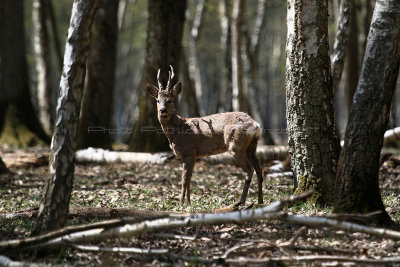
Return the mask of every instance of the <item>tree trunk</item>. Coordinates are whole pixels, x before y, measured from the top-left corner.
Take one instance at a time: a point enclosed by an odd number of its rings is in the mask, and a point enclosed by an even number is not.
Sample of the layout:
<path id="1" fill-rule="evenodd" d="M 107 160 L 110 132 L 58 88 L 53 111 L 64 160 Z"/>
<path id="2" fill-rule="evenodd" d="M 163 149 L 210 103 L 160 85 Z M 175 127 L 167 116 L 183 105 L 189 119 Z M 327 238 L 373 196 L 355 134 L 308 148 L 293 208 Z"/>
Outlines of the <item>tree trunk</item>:
<path id="1" fill-rule="evenodd" d="M 347 58 L 345 66 L 345 84 L 344 88 L 346 111 L 346 121 L 347 121 L 351 106 L 353 101 L 353 97 L 356 90 L 358 81 L 359 73 L 359 51 L 358 32 L 357 13 L 355 8 L 353 8 L 350 13 L 351 18 L 350 21 L 350 30 L 348 42 L 348 49 Z"/>
<path id="2" fill-rule="evenodd" d="M 49 16 L 50 20 L 51 38 L 52 36 L 57 65 L 59 68 L 57 73 L 61 74 L 63 65 L 63 60 L 61 48 L 61 44 L 57 29 L 57 22 L 53 5 L 52 0 L 45 0 L 47 5 L 47 12 Z"/>
<path id="3" fill-rule="evenodd" d="M 335 39 L 331 58 L 332 64 L 332 83 L 334 96 L 339 86 L 339 85 L 343 71 L 345 61 L 347 52 L 347 46 L 349 38 L 350 30 L 350 26 L 351 20 L 355 17 L 351 15 L 355 13 L 353 6 L 354 5 L 353 0 L 342 0 L 340 4 L 340 8 L 338 22 L 337 21 L 338 27 L 336 32 Z"/>
<path id="4" fill-rule="evenodd" d="M 199 109 L 200 115 L 205 115 L 204 105 L 202 99 L 204 95 L 201 79 L 201 75 L 198 57 L 197 52 L 197 45 L 199 38 L 201 29 L 203 22 L 204 4 L 205 0 L 196 0 L 195 11 L 191 23 L 191 27 L 189 31 L 188 46 L 189 44 L 188 58 L 189 74 L 193 83 L 195 91 L 195 95 L 197 99 L 197 103 L 200 103 Z"/>
<path id="5" fill-rule="evenodd" d="M 292 167 L 294 174 L 296 194 L 311 189 L 315 189 L 313 201 L 329 203 L 333 198 L 332 190 L 335 180 L 335 173 L 339 146 L 339 142 L 336 136 L 333 105 L 333 95 L 330 71 L 330 64 L 327 27 L 328 23 L 328 5 L 327 0 L 309 0 L 305 1 L 297 0 L 289 0 L 288 5 L 287 19 L 288 23 L 288 32 L 286 50 L 286 86 L 287 102 L 288 140 L 290 153 L 292 157 Z"/>
<path id="6" fill-rule="evenodd" d="M 223 55 L 224 61 L 221 77 L 221 89 L 220 102 L 222 107 L 222 111 L 228 112 L 233 110 L 232 107 L 232 67 L 231 44 L 231 17 L 228 8 L 227 0 L 219 0 L 219 9 L 220 17 L 221 35 L 220 42 L 221 50 Z"/>
<path id="7" fill-rule="evenodd" d="M 260 45 L 260 41 L 262 38 L 263 32 L 265 32 L 266 16 L 266 0 L 258 0 L 257 12 L 251 36 L 247 41 L 246 50 L 246 54 L 244 58 L 246 63 L 245 65 L 247 77 L 248 93 L 248 97 L 252 105 L 248 106 L 255 120 L 261 123 L 263 128 L 269 128 L 267 124 L 268 123 L 267 114 L 264 113 L 260 103 L 259 94 L 260 89 L 258 85 L 261 82 L 259 66 Z M 271 145 L 275 144 L 269 131 L 265 131 L 262 135 L 262 139 L 266 145 Z"/>
<path id="8" fill-rule="evenodd" d="M 181 62 L 181 70 L 183 82 L 185 88 L 182 93 L 182 97 L 185 99 L 188 109 L 188 113 L 189 117 L 200 117 L 199 106 L 197 100 L 196 94 L 196 90 L 194 86 L 194 83 L 191 78 L 189 74 L 189 65 L 187 57 L 185 51 L 182 51 Z"/>
<path id="9" fill-rule="evenodd" d="M 244 67 L 242 54 L 243 38 L 242 27 L 243 27 L 245 8 L 245 0 L 233 0 L 232 15 L 231 39 L 232 49 L 232 107 L 234 111 L 241 111 L 250 113 L 249 105 L 247 97 L 247 93 L 245 81 L 244 76 Z"/>
<path id="10" fill-rule="evenodd" d="M 47 182 L 45 192 L 41 202 L 38 217 L 32 233 L 35 235 L 51 231 L 63 227 L 68 216 L 69 202 L 73 183 L 75 156 L 77 131 L 79 122 L 79 114 L 86 70 L 86 64 L 90 35 L 90 28 L 100 0 L 75 0 L 73 4 L 71 18 L 65 51 L 63 72 L 60 83 L 60 93 L 58 102 L 55 128 L 51 146 L 50 165 L 50 176 Z"/>
<path id="11" fill-rule="evenodd" d="M 49 9 L 47 6 L 48 0 L 35 0 L 33 4 L 33 12 L 32 12 L 34 28 L 34 33 L 33 40 L 34 38 L 35 63 L 37 78 L 38 105 L 39 107 L 39 118 L 42 125 L 47 134 L 51 134 L 53 130 L 54 118 L 54 107 L 52 99 L 51 85 L 50 64 L 49 31 L 46 22 L 48 16 L 47 12 Z"/>
<path id="12" fill-rule="evenodd" d="M 116 52 L 118 29 L 118 11 L 119 1 L 113 1 L 101 0 L 98 11 L 93 22 L 92 33 L 88 58 L 88 71 L 87 82 L 82 101 L 82 105 L 78 135 L 77 148 L 92 147 L 97 147 L 110 149 L 113 137 L 113 117 L 114 87 L 116 59 Z M 93 125 L 98 130 L 93 130 Z"/>
<path id="13" fill-rule="evenodd" d="M 400 57 L 400 2 L 395 0 L 377 0 L 373 16 L 361 74 L 351 110 L 345 136 L 345 143 L 340 157 L 337 175 L 336 195 L 334 208 L 334 212 L 351 212 L 364 213 L 378 210 L 382 212 L 377 219 L 377 223 L 390 223 L 390 218 L 386 212 L 380 195 L 378 179 L 379 169 L 379 159 L 383 141 L 383 136 L 387 126 L 391 102 L 399 71 Z"/>
<path id="14" fill-rule="evenodd" d="M 149 152 L 169 150 L 168 140 L 161 131 L 161 128 L 157 118 L 157 113 L 156 104 L 153 98 L 148 95 L 145 89 L 147 83 L 157 84 L 156 78 L 158 69 L 162 69 L 161 76 L 161 81 L 166 81 L 168 73 L 169 65 L 173 66 L 177 75 L 179 72 L 179 62 L 181 54 L 181 47 L 182 35 L 185 18 L 186 0 L 166 0 L 162 1 L 154 0 L 150 0 L 148 3 L 149 16 L 148 21 L 145 64 L 142 79 L 139 90 L 142 90 L 139 102 L 139 116 L 129 143 L 129 151 L 142 151 Z M 175 78 L 175 81 L 179 79 Z"/>
<path id="15" fill-rule="evenodd" d="M 24 28 L 24 18 L 23 1 L 3 0 L 0 4 L 1 5 L 0 24 L 0 62 L 0 128 L 1 132 L 0 139 L 0 143 L 5 143 L 9 145 L 20 146 L 24 147 L 29 146 L 48 143 L 50 140 L 42 128 L 34 110 L 31 100 L 28 71 L 26 56 Z"/>

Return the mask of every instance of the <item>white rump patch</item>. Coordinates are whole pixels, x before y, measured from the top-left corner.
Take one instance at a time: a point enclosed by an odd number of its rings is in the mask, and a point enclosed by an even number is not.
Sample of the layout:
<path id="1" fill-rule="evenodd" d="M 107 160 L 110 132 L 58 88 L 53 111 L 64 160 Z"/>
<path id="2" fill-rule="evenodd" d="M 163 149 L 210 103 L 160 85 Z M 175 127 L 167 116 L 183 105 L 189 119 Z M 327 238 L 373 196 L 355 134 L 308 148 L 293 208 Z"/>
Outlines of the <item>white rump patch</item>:
<path id="1" fill-rule="evenodd" d="M 261 126 L 256 122 L 255 122 L 247 129 L 246 133 L 249 135 L 251 135 L 259 137 L 261 136 L 262 132 Z"/>

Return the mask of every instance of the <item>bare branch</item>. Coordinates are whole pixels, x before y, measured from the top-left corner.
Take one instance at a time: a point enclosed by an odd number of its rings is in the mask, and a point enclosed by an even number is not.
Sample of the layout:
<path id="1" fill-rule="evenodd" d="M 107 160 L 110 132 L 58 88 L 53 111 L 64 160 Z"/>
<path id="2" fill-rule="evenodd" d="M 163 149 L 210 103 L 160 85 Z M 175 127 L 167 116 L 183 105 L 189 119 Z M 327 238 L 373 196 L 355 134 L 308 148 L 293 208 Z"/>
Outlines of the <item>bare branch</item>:
<path id="1" fill-rule="evenodd" d="M 81 245 L 70 243 L 65 243 L 66 245 L 71 247 L 82 251 L 101 252 L 116 252 L 142 254 L 163 255 L 169 253 L 169 249 L 149 249 L 151 248 L 145 249 L 140 248 L 124 247 L 101 247 L 97 246 Z"/>

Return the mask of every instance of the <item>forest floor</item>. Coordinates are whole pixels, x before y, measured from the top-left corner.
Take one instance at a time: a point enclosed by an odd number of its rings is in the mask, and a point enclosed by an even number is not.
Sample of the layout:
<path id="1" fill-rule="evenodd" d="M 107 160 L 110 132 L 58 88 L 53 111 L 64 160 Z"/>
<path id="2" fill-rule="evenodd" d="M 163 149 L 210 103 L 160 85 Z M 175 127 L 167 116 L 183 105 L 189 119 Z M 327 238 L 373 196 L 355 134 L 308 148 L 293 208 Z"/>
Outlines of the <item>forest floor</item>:
<path id="1" fill-rule="evenodd" d="M 355 260 L 340 260 L 340 258 L 375 259 L 400 256 L 400 242 L 361 233 L 351 233 L 324 227 L 318 228 L 306 228 L 285 222 L 261 220 L 257 222 L 238 224 L 225 224 L 216 226 L 186 227 L 161 233 L 150 233 L 134 237 L 105 240 L 95 244 L 102 247 L 131 247 L 147 249 L 168 248 L 171 253 L 166 255 L 145 255 L 125 253 L 86 252 L 67 247 L 60 252 L 37 259 L 24 252 L 8 256 L 14 260 L 47 264 L 100 266 L 139 265 L 219 265 L 213 259 L 223 256 L 239 261 L 228 265 L 246 265 L 242 257 L 257 259 L 271 259 L 260 264 L 275 266 L 355 265 Z M 200 161 L 196 165 L 191 184 L 191 205 L 179 206 L 179 198 L 182 167 L 178 160 L 172 160 L 163 165 L 135 164 L 76 164 L 74 186 L 70 203 L 71 207 L 86 207 L 127 208 L 144 211 L 202 212 L 228 206 L 238 200 L 244 183 L 243 172 L 237 166 L 219 164 L 213 165 Z M 38 207 L 48 175 L 48 164 L 38 164 L 41 166 L 17 166 L 11 167 L 12 174 L 0 177 L 0 214 L 13 213 Z M 381 167 L 380 178 L 381 193 L 387 211 L 394 221 L 400 223 L 400 155 L 393 156 Z M 32 227 L 33 218 L 0 219 L 0 241 L 28 237 Z M 288 196 L 292 193 L 292 177 L 270 178 L 264 179 L 264 205 Z M 295 214 L 318 215 L 325 215 L 333 211 L 331 207 L 314 206 L 306 202 L 287 207 L 286 210 Z M 254 176 L 247 203 L 256 202 L 256 180 Z M 78 218 L 69 219 L 67 225 L 76 225 L 97 221 Z M 339 260 L 323 259 L 327 255 L 337 256 Z M 17 152 L 0 150 L 2 157 L 6 154 Z M 30 149 L 31 155 L 40 155 L 36 150 Z M 310 256 L 298 261 L 297 256 Z M 385 264 L 395 266 L 400 262 Z"/>

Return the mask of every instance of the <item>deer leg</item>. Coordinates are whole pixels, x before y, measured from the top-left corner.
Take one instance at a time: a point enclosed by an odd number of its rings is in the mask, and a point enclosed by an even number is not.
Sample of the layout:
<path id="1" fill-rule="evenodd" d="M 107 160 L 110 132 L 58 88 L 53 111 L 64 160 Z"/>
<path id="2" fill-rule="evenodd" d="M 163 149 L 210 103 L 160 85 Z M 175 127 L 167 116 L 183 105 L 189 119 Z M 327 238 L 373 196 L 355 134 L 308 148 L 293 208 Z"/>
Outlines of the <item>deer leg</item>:
<path id="1" fill-rule="evenodd" d="M 255 153 L 249 157 L 249 160 L 255 170 L 257 176 L 258 190 L 258 203 L 261 204 L 263 203 L 263 199 L 262 188 L 263 180 L 262 171 Z"/>
<path id="2" fill-rule="evenodd" d="M 257 176 L 258 188 L 258 203 L 261 204 L 263 203 L 262 186 L 263 180 L 262 171 L 257 158 L 256 155 L 257 140 L 253 140 L 249 147 L 248 148 L 247 153 L 247 157 L 255 170 Z"/>
<path id="3" fill-rule="evenodd" d="M 183 205 L 185 198 L 185 194 L 187 197 L 187 203 L 190 204 L 190 182 L 193 170 L 195 163 L 195 158 L 189 157 L 191 158 L 184 158 L 183 161 L 183 165 L 182 182 L 182 186 L 180 200 L 180 204 Z"/>
<path id="4" fill-rule="evenodd" d="M 233 155 L 235 160 L 237 163 L 247 175 L 242 193 L 240 200 L 240 204 L 245 204 L 246 199 L 248 194 L 248 192 L 253 174 L 254 169 L 253 168 L 250 163 L 246 155 L 242 152 L 243 153 L 236 153 Z"/>

